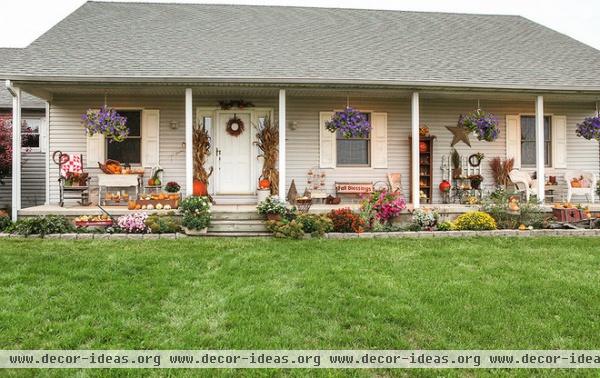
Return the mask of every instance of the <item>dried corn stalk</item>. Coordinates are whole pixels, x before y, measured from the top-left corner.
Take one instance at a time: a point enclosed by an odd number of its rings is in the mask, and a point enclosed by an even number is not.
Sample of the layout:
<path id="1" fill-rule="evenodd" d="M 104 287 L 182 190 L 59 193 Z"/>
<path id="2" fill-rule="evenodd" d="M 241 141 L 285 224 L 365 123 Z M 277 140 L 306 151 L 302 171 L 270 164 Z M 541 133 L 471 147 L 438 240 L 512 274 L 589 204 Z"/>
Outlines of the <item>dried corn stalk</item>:
<path id="1" fill-rule="evenodd" d="M 257 130 L 256 139 L 257 139 L 256 143 L 260 151 L 258 157 L 263 157 L 263 165 L 261 177 L 270 181 L 270 186 L 271 194 L 277 194 L 278 192 L 279 173 L 277 168 L 277 164 L 279 151 L 279 131 L 277 123 L 272 122 L 269 116 L 267 116 L 262 124 L 256 124 L 254 125 Z"/>
<path id="2" fill-rule="evenodd" d="M 205 167 L 206 160 L 210 153 L 210 146 L 211 140 L 207 131 L 203 128 L 198 128 L 194 129 L 193 138 L 193 142 L 194 150 L 193 148 L 194 168 L 194 177 L 204 183 L 208 183 L 208 180 L 213 171 L 212 166 L 208 172 Z"/>

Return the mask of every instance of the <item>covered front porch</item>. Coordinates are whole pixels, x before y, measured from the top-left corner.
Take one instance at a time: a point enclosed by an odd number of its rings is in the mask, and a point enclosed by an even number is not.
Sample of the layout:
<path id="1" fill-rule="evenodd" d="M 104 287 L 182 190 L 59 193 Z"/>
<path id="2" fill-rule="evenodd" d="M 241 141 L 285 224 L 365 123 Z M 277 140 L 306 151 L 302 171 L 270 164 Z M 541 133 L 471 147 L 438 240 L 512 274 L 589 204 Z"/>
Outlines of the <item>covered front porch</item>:
<path id="1" fill-rule="evenodd" d="M 49 187 L 45 205 L 27 209 L 20 209 L 20 179 L 13 180 L 13 216 L 26 216 L 48 214 L 82 215 L 101 211 L 95 206 L 78 206 L 73 200 L 60 207 L 59 170 L 50 156 L 56 151 L 81 155 L 84 169 L 91 177 L 89 200 L 94 204 L 104 201 L 98 185 L 99 164 L 117 156 L 125 158 L 120 162 L 144 169 L 138 192 L 143 193 L 151 173 L 160 167 L 162 185 L 172 181 L 179 183 L 183 195 L 193 195 L 195 168 L 194 131 L 202 127 L 210 135 L 210 146 L 204 168 L 212 173 L 208 180 L 208 192 L 214 199 L 215 207 L 230 211 L 254 211 L 263 162 L 256 144 L 256 126 L 269 117 L 278 123 L 278 196 L 286 199 L 293 184 L 299 196 L 313 194 L 315 200 L 310 210 L 320 212 L 339 207 L 358 207 L 357 195 L 343 193 L 338 184 L 370 185 L 374 188 L 389 186 L 391 174 L 398 178 L 398 188 L 407 200 L 409 208 L 434 207 L 453 213 L 479 207 L 476 203 L 468 205 L 462 197 L 446 196 L 437 188 L 446 179 L 455 188 L 462 184 L 452 174 L 451 160 L 453 135 L 446 127 L 456 126 L 458 116 L 480 108 L 497 116 L 500 135 L 492 142 L 480 141 L 470 134 L 470 147 L 461 141 L 453 147 L 461 157 L 465 174 L 482 176 L 481 190 L 467 193 L 479 201 L 495 190 L 497 184 L 488 162 L 493 158 L 515 159 L 515 168 L 544 179 L 533 181 L 538 200 L 546 203 L 566 201 L 568 184 L 563 177 L 570 171 L 598 173 L 600 166 L 598 143 L 575 136 L 575 124 L 596 113 L 596 93 L 537 93 L 526 91 L 495 91 L 480 89 L 403 88 L 328 86 L 293 86 L 213 84 L 165 85 L 152 84 L 104 85 L 12 82 L 15 91 L 14 124 L 20 124 L 19 91 L 26 91 L 49 100 L 47 147 Z M 96 137 L 87 137 L 80 121 L 87 109 L 100 107 L 105 104 L 121 112 L 139 113 L 139 124 L 134 135 L 130 135 L 132 149 L 125 149 Z M 367 138 L 349 141 L 327 131 L 324 124 L 332 114 L 348 105 L 367 114 L 374 128 Z M 419 130 L 426 126 L 433 139 L 426 161 L 421 150 Z M 485 156 L 479 167 L 468 166 L 470 157 L 479 153 Z M 332 205 L 322 203 L 325 196 L 340 197 L 340 204 Z M 13 159 L 15 179 L 20 176 L 19 153 Z M 591 203 L 591 196 L 575 196 L 572 203 Z M 231 119 L 240 120 L 241 131 L 228 129 Z M 129 211 L 126 206 L 108 207 L 117 214 Z M 551 176 L 556 178 L 556 186 L 547 187 Z M 20 135 L 15 135 L 13 143 L 20 145 Z"/>

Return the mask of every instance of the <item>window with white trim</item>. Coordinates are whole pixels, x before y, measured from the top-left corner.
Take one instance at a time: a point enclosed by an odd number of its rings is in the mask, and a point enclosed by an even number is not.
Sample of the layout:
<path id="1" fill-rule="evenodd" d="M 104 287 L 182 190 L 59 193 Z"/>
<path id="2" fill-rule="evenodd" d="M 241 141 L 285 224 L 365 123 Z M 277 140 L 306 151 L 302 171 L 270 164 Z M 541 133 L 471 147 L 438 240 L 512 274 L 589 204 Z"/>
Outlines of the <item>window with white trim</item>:
<path id="1" fill-rule="evenodd" d="M 21 143 L 23 148 L 31 149 L 35 149 L 40 148 L 40 136 L 42 125 L 42 118 L 27 118 L 22 118 L 21 129 L 21 136 L 22 140 Z"/>
<path id="2" fill-rule="evenodd" d="M 125 140 L 121 142 L 106 142 L 106 155 L 107 159 L 115 160 L 124 164 L 137 165 L 141 164 L 142 160 L 141 156 L 142 152 L 141 119 L 141 111 L 138 110 L 134 111 L 129 110 L 125 111 L 118 111 L 118 114 L 127 118 L 127 126 L 129 129 L 129 133 Z"/>
<path id="3" fill-rule="evenodd" d="M 521 125 L 520 129 L 521 133 L 521 165 L 524 167 L 535 167 L 536 163 L 536 143 L 535 120 L 535 116 L 521 116 Z M 552 137 L 551 116 L 545 116 L 544 119 L 544 163 L 546 167 L 550 167 L 552 164 Z"/>
<path id="4" fill-rule="evenodd" d="M 336 135 L 336 155 L 337 166 L 339 167 L 350 166 L 348 167 L 357 166 L 369 167 L 371 163 L 371 135 L 369 134 L 364 137 L 357 137 L 345 138 L 341 132 L 337 130 Z M 371 122 L 371 113 L 364 113 L 369 121 Z"/>

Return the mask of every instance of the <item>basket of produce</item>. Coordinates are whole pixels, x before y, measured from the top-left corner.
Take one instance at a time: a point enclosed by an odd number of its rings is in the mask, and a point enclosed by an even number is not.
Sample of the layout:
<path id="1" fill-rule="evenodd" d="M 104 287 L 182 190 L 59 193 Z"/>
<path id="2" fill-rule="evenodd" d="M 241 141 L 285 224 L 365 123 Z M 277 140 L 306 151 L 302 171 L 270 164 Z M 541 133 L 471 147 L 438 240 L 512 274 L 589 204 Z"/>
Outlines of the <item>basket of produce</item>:
<path id="1" fill-rule="evenodd" d="M 113 225 L 112 219 L 106 214 L 91 216 L 85 215 L 75 218 L 74 223 L 77 228 L 100 227 L 109 227 Z"/>
<path id="2" fill-rule="evenodd" d="M 180 193 L 148 193 L 140 196 L 140 198 L 136 202 L 136 209 L 147 210 L 170 210 L 177 209 L 179 205 L 180 199 Z"/>
<path id="3" fill-rule="evenodd" d="M 98 162 L 99 167 L 102 172 L 108 174 L 121 174 L 122 172 L 122 168 L 120 164 L 120 162 L 113 160 L 108 159 L 110 160 L 106 160 L 104 164 Z"/>

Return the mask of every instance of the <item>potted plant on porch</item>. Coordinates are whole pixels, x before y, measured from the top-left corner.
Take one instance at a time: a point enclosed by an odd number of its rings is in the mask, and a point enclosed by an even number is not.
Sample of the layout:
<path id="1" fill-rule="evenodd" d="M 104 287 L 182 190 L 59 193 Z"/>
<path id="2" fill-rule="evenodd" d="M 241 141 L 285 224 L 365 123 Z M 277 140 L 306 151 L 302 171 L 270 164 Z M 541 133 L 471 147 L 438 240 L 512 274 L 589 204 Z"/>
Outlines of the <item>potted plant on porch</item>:
<path id="1" fill-rule="evenodd" d="M 190 196 L 183 200 L 180 205 L 180 210 L 183 216 L 182 227 L 187 235 L 200 235 L 206 233 L 210 222 L 210 203 L 207 197 L 202 197 Z"/>
<path id="2" fill-rule="evenodd" d="M 266 216 L 268 220 L 281 220 L 281 216 L 285 214 L 287 209 L 285 203 L 280 201 L 277 197 L 269 197 L 263 201 L 258 204 L 257 209 L 258 213 Z"/>

